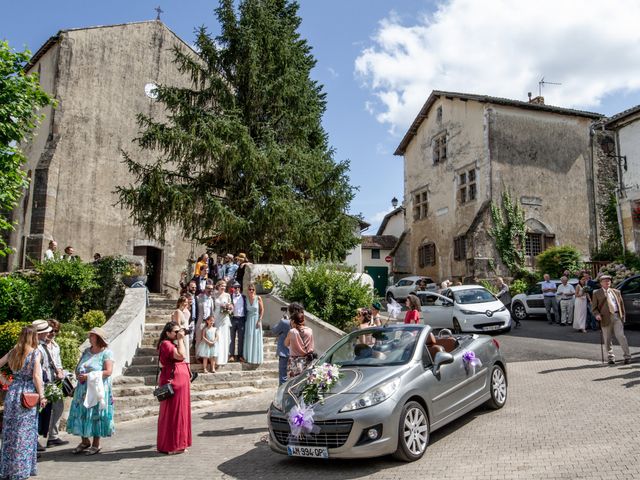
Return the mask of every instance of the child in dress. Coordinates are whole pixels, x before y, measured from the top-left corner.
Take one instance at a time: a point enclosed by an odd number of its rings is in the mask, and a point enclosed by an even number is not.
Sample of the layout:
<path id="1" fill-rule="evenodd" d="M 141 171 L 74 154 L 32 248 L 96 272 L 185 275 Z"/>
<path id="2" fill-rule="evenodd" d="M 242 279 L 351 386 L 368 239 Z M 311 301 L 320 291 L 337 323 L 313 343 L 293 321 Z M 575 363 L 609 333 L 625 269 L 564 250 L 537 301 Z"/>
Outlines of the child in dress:
<path id="1" fill-rule="evenodd" d="M 208 316 L 205 321 L 205 325 L 202 332 L 202 339 L 198 346 L 197 355 L 198 357 L 202 358 L 203 364 L 203 369 L 206 374 L 207 370 L 207 365 L 210 360 L 211 364 L 211 373 L 215 373 L 216 363 L 217 349 L 216 345 L 218 341 L 218 331 L 214 324 L 214 316 Z"/>

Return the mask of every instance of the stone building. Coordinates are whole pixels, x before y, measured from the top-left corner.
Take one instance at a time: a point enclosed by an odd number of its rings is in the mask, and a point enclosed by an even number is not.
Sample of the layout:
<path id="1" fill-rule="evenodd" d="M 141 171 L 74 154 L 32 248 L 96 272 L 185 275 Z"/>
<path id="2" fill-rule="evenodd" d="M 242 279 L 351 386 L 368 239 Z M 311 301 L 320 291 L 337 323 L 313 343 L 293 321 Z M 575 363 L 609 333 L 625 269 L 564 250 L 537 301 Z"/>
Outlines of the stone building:
<path id="1" fill-rule="evenodd" d="M 627 252 L 640 253 L 640 104 L 615 115 L 608 119 L 603 126 L 612 136 L 604 140 L 603 147 L 609 158 L 614 160 L 612 164 L 617 166 L 618 181 L 616 191 L 618 203 L 618 214 L 621 224 L 622 242 Z"/>
<path id="2" fill-rule="evenodd" d="M 597 247 L 599 240 L 596 178 L 611 171 L 603 171 L 601 163 L 594 160 L 600 147 L 593 139 L 593 123 L 603 117 L 599 114 L 545 105 L 541 97 L 525 102 L 487 96 L 438 91 L 433 91 L 401 141 L 395 153 L 404 157 L 404 204 L 407 227 L 393 253 L 394 262 L 409 262 L 411 273 L 428 275 L 436 279 L 462 279 L 485 278 L 497 274 L 508 275 L 498 256 L 493 241 L 488 232 L 492 226 L 490 211 L 491 203 L 500 204 L 503 191 L 509 191 L 525 210 L 527 230 L 526 249 L 528 264 L 533 264 L 535 256 L 550 246 L 572 244 L 587 258 Z"/>
<path id="3" fill-rule="evenodd" d="M 50 239 L 55 239 L 61 249 L 70 244 L 82 258 L 89 261 L 94 253 L 143 255 L 154 268 L 148 285 L 153 292 L 175 288 L 181 271 L 187 267 L 187 260 L 192 254 L 192 245 L 175 230 L 168 232 L 166 243 L 161 244 L 144 236 L 133 224 L 128 211 L 117 206 L 116 186 L 135 182 L 122 160 L 121 150 L 125 150 L 135 158 L 152 161 L 155 153 L 140 151 L 132 141 L 139 131 L 135 115 L 142 113 L 153 116 L 164 115 L 162 107 L 154 101 L 154 85 L 159 84 L 185 85 L 187 79 L 177 70 L 172 49 L 175 45 L 186 51 L 192 51 L 189 46 L 158 20 L 136 23 L 64 30 L 51 37 L 33 56 L 27 68 L 28 72 L 38 72 L 43 88 L 57 100 L 58 108 L 44 110 L 45 117 L 34 138 L 24 149 L 28 159 L 26 167 L 31 184 L 18 208 L 11 213 L 18 225 L 9 242 L 16 252 L 5 260 L 2 270 L 12 270 L 30 265 L 30 259 L 41 259 Z M 203 247 L 196 247 L 196 252 L 203 251 Z"/>

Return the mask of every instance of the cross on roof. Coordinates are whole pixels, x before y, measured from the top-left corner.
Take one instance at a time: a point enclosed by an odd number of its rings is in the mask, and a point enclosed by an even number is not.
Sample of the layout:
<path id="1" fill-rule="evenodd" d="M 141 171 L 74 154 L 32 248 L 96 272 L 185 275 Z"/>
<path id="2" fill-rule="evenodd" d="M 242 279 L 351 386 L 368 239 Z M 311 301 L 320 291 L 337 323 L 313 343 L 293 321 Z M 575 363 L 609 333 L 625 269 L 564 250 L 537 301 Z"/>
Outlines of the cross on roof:
<path id="1" fill-rule="evenodd" d="M 160 21 L 160 17 L 161 13 L 165 13 L 164 12 L 159 5 L 154 9 L 157 13 L 157 17 L 156 20 Z"/>

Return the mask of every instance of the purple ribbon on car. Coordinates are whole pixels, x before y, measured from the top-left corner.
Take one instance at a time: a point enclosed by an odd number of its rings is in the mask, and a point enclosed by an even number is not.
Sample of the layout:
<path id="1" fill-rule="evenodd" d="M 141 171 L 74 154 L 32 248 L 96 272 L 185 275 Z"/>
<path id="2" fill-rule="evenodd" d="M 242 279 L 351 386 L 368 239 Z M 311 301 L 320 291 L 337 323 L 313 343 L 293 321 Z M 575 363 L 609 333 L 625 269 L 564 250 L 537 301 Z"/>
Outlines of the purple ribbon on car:
<path id="1" fill-rule="evenodd" d="M 294 437 L 300 437 L 305 434 L 313 433 L 319 429 L 314 424 L 313 416 L 315 415 L 312 407 L 305 405 L 303 400 L 300 406 L 297 405 L 292 408 L 289 414 L 288 419 L 291 431 L 291 435 Z"/>
<path id="2" fill-rule="evenodd" d="M 482 367 L 482 362 L 475 355 L 474 351 L 465 351 L 462 357 L 464 362 L 465 368 L 471 368 L 473 374 L 476 367 Z"/>

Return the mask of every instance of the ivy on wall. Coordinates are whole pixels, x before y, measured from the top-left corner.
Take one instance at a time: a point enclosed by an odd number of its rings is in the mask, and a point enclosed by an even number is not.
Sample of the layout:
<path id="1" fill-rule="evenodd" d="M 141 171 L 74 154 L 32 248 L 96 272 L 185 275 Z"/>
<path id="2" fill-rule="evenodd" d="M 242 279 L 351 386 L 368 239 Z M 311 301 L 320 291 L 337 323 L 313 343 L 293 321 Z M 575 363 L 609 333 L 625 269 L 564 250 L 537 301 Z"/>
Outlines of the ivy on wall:
<path id="1" fill-rule="evenodd" d="M 502 192 L 501 205 L 496 205 L 493 201 L 491 205 L 491 215 L 493 226 L 488 233 L 494 240 L 496 248 L 501 259 L 510 272 L 514 276 L 523 270 L 525 266 L 525 242 L 526 228 L 524 211 L 517 201 L 513 200 L 509 191 Z"/>

